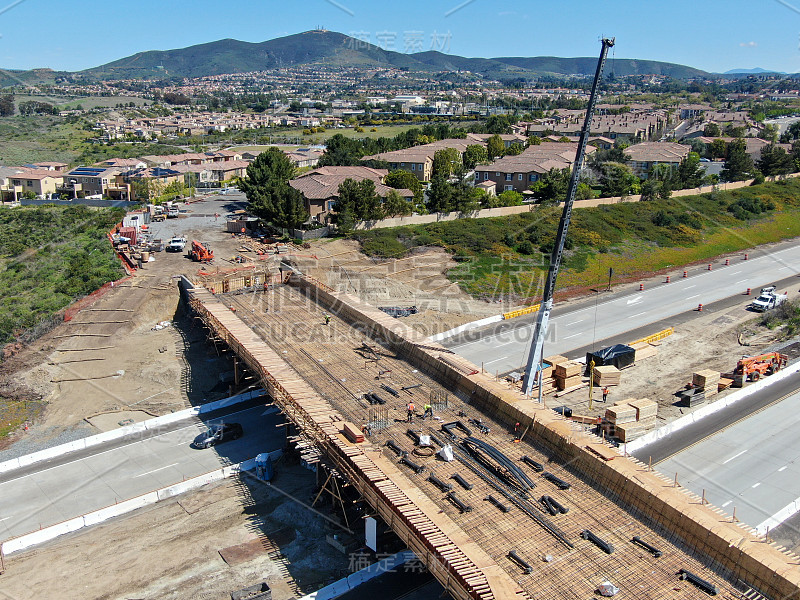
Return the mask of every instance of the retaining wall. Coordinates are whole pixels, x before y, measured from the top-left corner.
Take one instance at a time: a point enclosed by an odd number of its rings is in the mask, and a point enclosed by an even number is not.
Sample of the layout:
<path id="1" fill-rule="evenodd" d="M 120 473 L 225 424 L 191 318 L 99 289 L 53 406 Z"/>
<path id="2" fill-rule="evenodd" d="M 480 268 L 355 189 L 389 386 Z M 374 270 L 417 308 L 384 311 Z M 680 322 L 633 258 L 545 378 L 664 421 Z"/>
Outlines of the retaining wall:
<path id="1" fill-rule="evenodd" d="M 531 425 L 527 435 L 569 465 L 570 469 L 586 479 L 606 496 L 647 521 L 663 528 L 678 537 L 689 551 L 711 560 L 714 564 L 768 596 L 776 598 L 800 597 L 800 573 L 793 565 L 800 559 L 756 537 L 755 532 L 735 524 L 723 511 L 709 505 L 701 505 L 697 496 L 680 487 L 674 488 L 670 481 L 638 461 L 626 458 L 595 436 L 587 434 L 559 415 L 497 384 L 483 374 L 467 375 L 455 366 L 467 372 L 477 369 L 474 365 L 442 348 L 420 333 L 353 296 L 323 290 L 310 281 L 295 275 L 288 282 L 372 337 L 382 340 L 420 369 L 463 393 L 471 402 L 505 423 L 521 423 L 523 429 Z M 439 360 L 439 355 L 446 355 L 454 366 Z"/>

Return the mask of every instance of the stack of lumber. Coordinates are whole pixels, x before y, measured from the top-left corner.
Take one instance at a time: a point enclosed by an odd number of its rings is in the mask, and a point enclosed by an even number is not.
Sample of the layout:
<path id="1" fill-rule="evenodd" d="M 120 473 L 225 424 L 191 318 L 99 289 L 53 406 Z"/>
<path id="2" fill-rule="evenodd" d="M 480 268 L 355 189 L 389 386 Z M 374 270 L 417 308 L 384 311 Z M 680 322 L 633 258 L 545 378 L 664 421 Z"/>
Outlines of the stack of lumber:
<path id="1" fill-rule="evenodd" d="M 559 390 L 564 390 L 582 384 L 581 376 L 582 366 L 580 363 L 569 361 L 555 365 L 554 369 L 556 385 Z"/>
<path id="2" fill-rule="evenodd" d="M 657 403 L 648 399 L 629 399 L 625 401 L 630 408 L 634 410 L 635 420 L 620 423 L 615 426 L 615 435 L 624 443 L 642 435 L 654 427 L 656 423 L 657 413 Z"/>
<path id="3" fill-rule="evenodd" d="M 350 442 L 355 443 L 364 443 L 364 437 L 362 431 L 354 424 L 350 422 L 342 422 L 340 425 L 340 431 Z"/>
<path id="4" fill-rule="evenodd" d="M 703 389 L 705 392 L 705 397 L 707 398 L 714 395 L 719 391 L 718 387 L 721 376 L 720 372 L 707 369 L 693 373 L 692 383 L 695 388 Z"/>
<path id="5" fill-rule="evenodd" d="M 620 370 L 611 365 L 604 365 L 602 366 L 594 367 L 593 372 L 593 377 L 594 385 L 604 387 L 614 385 L 619 385 L 620 381 Z"/>
<path id="6" fill-rule="evenodd" d="M 630 423 L 634 423 L 636 418 L 636 409 L 628 405 L 626 401 L 622 401 L 606 409 L 605 415 L 601 425 L 607 436 L 616 436 L 618 428 L 623 425 Z"/>
<path id="7" fill-rule="evenodd" d="M 542 394 L 548 394 L 557 391 L 558 389 L 556 380 L 554 376 L 556 367 L 557 365 L 569 362 L 569 359 L 559 354 L 543 358 L 542 383 Z M 538 393 L 538 390 L 533 394 Z"/>
<path id="8" fill-rule="evenodd" d="M 640 342 L 631 346 L 635 351 L 635 362 L 639 362 L 639 361 L 656 355 L 658 351 L 656 347 L 646 342 Z"/>
<path id="9" fill-rule="evenodd" d="M 731 377 L 731 378 L 720 377 L 717 387 L 718 391 L 722 391 L 732 386 L 735 380 Z"/>

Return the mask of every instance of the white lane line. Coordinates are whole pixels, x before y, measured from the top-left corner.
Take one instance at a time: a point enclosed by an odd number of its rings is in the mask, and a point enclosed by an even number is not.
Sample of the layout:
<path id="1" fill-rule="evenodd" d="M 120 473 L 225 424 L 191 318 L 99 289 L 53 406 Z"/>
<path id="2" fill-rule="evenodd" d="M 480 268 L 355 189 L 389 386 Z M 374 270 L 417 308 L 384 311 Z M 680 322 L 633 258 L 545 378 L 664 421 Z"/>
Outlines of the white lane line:
<path id="1" fill-rule="evenodd" d="M 736 282 L 734 283 L 736 284 L 743 283 L 747 281 L 747 279 L 742 279 L 744 280 L 740 280 Z"/>
<path id="2" fill-rule="evenodd" d="M 731 504 L 732 501 L 730 500 L 728 501 L 727 501 L 721 505 L 721 508 L 724 508 L 730 504 Z"/>
<path id="3" fill-rule="evenodd" d="M 582 322 L 586 319 L 580 319 L 580 320 L 569 323 L 564 326 L 571 326 Z"/>
<path id="4" fill-rule="evenodd" d="M 686 290 L 691 289 L 697 286 L 695 285 L 697 284 L 693 285 L 692 285 L 682 288 L 682 290 Z"/>
<path id="5" fill-rule="evenodd" d="M 484 362 L 484 365 L 488 365 L 498 361 L 505 360 L 506 357 L 500 357 L 502 358 L 495 359 L 491 361 Z"/>
<path id="6" fill-rule="evenodd" d="M 756 488 L 761 485 L 761 482 L 757 482 L 759 483 L 756 483 L 751 486 L 752 488 Z"/>
<path id="7" fill-rule="evenodd" d="M 784 466 L 779 469 L 778 468 L 778 472 L 781 472 L 788 468 L 788 465 Z"/>
<path id="8" fill-rule="evenodd" d="M 731 272 L 730 275 L 738 274 L 741 273 L 741 269 L 740 271 Z"/>
<path id="9" fill-rule="evenodd" d="M 0 518 L 0 522 L 7 520 L 13 517 L 11 516 L 7 516 L 9 517 L 5 517 L 1 519 Z"/>
<path id="10" fill-rule="evenodd" d="M 578 333 L 576 334 L 572 334 L 574 335 L 567 336 L 563 338 L 565 340 L 576 337 L 582 334 Z"/>
<path id="11" fill-rule="evenodd" d="M 726 460 L 722 463 L 723 465 L 726 464 L 731 461 L 746 453 L 747 451 L 748 450 L 744 450 Z"/>
<path id="12" fill-rule="evenodd" d="M 698 294 L 685 298 L 688 300 L 690 300 L 698 297 L 702 294 Z"/>
<path id="13" fill-rule="evenodd" d="M 496 348 L 511 344 L 517 343 L 516 341 L 512 340 L 513 341 L 506 342 L 502 344 L 498 344 L 494 346 Z"/>
<path id="14" fill-rule="evenodd" d="M 628 316 L 627 318 L 633 318 L 647 314 L 648 311 L 645 311 L 643 312 Z"/>
<path id="15" fill-rule="evenodd" d="M 165 466 L 134 476 L 134 478 L 136 478 L 144 476 L 175 466 L 179 464 L 178 462 Z"/>

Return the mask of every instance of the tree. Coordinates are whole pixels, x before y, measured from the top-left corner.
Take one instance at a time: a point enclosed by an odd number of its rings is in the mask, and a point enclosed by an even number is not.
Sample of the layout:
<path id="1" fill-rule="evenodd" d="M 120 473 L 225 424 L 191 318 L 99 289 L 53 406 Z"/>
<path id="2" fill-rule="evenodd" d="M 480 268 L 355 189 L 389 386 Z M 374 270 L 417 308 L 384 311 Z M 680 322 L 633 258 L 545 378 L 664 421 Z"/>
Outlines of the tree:
<path id="1" fill-rule="evenodd" d="M 601 196 L 608 197 L 625 196 L 633 192 L 638 183 L 638 179 L 627 165 L 613 162 L 603 163 L 600 180 L 601 186 Z"/>
<path id="2" fill-rule="evenodd" d="M 535 135 L 533 135 L 528 138 L 528 144 L 529 146 L 534 145 L 541 145 L 542 141 L 541 138 Z"/>
<path id="3" fill-rule="evenodd" d="M 708 145 L 708 152 L 712 159 L 721 159 L 726 157 L 727 151 L 727 146 L 724 140 L 717 138 L 712 143 Z"/>
<path id="4" fill-rule="evenodd" d="M 704 137 L 719 137 L 721 134 L 721 130 L 718 124 L 713 122 L 710 122 L 705 125 L 703 132 Z"/>
<path id="5" fill-rule="evenodd" d="M 280 187 L 280 193 L 276 199 L 276 210 L 272 220 L 273 224 L 281 228 L 293 229 L 297 229 L 308 219 L 309 214 L 305 207 L 303 195 L 299 191 L 287 184 Z"/>
<path id="6" fill-rule="evenodd" d="M 461 160 L 461 156 L 458 150 L 454 148 L 442 148 L 434 153 L 432 169 L 432 177 L 440 175 L 446 178 L 455 172 L 462 165 Z"/>
<path id="7" fill-rule="evenodd" d="M 566 199 L 566 194 L 571 176 L 571 172 L 569 168 L 559 169 L 553 168 L 541 175 L 537 181 L 528 188 L 534 192 L 534 197 L 547 201 L 562 201 Z"/>
<path id="8" fill-rule="evenodd" d="M 413 205 L 399 194 L 395 189 L 390 190 L 385 199 L 383 206 L 384 211 L 387 216 L 392 217 L 407 215 L 411 214 L 413 210 Z"/>
<path id="9" fill-rule="evenodd" d="M 672 193 L 669 185 L 667 181 L 656 179 L 658 178 L 649 178 L 641 184 L 641 199 L 645 201 L 661 199 L 668 199 Z"/>
<path id="10" fill-rule="evenodd" d="M 755 168 L 752 158 L 747 154 L 744 140 L 734 140 L 728 144 L 726 159 L 721 174 L 722 180 L 731 182 L 736 181 L 742 181 L 748 179 L 754 174 Z"/>
<path id="11" fill-rule="evenodd" d="M 505 149 L 505 145 L 500 135 L 495 134 L 487 140 L 487 154 L 489 160 L 493 160 L 498 157 L 502 156 Z"/>
<path id="12" fill-rule="evenodd" d="M 517 206 L 521 206 L 523 203 L 523 195 L 513 190 L 505 190 L 496 197 L 496 201 L 493 204 L 498 207 Z"/>
<path id="13" fill-rule="evenodd" d="M 432 212 L 450 212 L 453 208 L 453 187 L 447 182 L 446 178 L 440 175 L 434 175 L 432 178 L 430 188 L 428 192 L 428 209 Z"/>
<path id="14" fill-rule="evenodd" d="M 757 167 L 764 176 L 778 176 L 790 173 L 794 168 L 792 157 L 782 148 L 773 144 L 762 148 L 760 158 L 757 162 Z"/>
<path id="15" fill-rule="evenodd" d="M 8 94 L 3 94 L 0 98 L 0 116 L 10 116 L 14 115 L 15 111 L 15 97 L 13 93 Z"/>
<path id="16" fill-rule="evenodd" d="M 349 177 L 338 186 L 338 197 L 335 204 L 332 219 L 343 233 L 350 232 L 357 221 L 378 220 L 384 216 L 380 198 L 377 194 L 374 181 L 370 179 L 364 179 L 359 182 Z"/>
<path id="17" fill-rule="evenodd" d="M 238 184 L 239 189 L 244 192 L 248 200 L 248 208 L 251 213 L 268 222 L 272 222 L 281 227 L 278 221 L 284 221 L 283 213 L 289 203 L 293 202 L 296 196 L 288 182 L 295 176 L 295 168 L 286 155 L 279 148 L 271 147 L 259 154 L 256 158 L 247 168 L 245 177 L 239 179 Z"/>
<path id="18" fill-rule="evenodd" d="M 336 134 L 327 140 L 325 153 L 320 158 L 318 162 L 318 166 L 353 166 L 359 164 L 360 159 L 364 154 L 362 146 L 358 141 L 348 138 L 341 134 Z"/>
<path id="19" fill-rule="evenodd" d="M 504 150 L 503 155 L 507 155 L 512 156 L 521 154 L 524 150 L 523 145 L 516 143 L 514 143 Z"/>
<path id="20" fill-rule="evenodd" d="M 772 124 L 768 124 L 763 127 L 759 133 L 759 137 L 772 143 L 777 142 L 778 138 L 778 128 Z"/>
<path id="21" fill-rule="evenodd" d="M 699 154 L 691 151 L 681 162 L 678 167 L 676 174 L 677 182 L 681 189 L 688 189 L 698 187 L 702 184 L 703 179 L 705 175 L 705 169 L 702 167 Z"/>
<path id="22" fill-rule="evenodd" d="M 487 148 L 479 144 L 470 144 L 465 150 L 462 157 L 464 167 L 470 170 L 475 168 L 479 164 L 486 162 L 488 158 Z"/>
<path id="23" fill-rule="evenodd" d="M 486 133 L 499 134 L 507 134 L 511 132 L 511 123 L 508 117 L 504 115 L 491 115 L 487 120 L 485 126 Z"/>
<path id="24" fill-rule="evenodd" d="M 414 174 L 406 170 L 398 169 L 388 173 L 384 180 L 384 184 L 395 189 L 407 189 L 413 192 L 416 203 L 422 202 L 424 190 L 422 184 Z"/>

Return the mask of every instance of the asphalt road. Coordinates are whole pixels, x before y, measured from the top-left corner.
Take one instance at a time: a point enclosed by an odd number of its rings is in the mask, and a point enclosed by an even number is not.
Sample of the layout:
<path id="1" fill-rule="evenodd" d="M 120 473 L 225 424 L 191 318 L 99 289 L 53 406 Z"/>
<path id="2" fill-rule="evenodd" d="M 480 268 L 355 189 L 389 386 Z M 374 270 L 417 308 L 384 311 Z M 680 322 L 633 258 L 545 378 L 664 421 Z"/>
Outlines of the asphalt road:
<path id="1" fill-rule="evenodd" d="M 800 444 L 797 433 L 800 422 L 800 391 L 702 441 L 691 446 L 657 465 L 657 469 L 671 479 L 677 473 L 679 483 L 700 495 L 705 491 L 706 499 L 731 514 L 735 506 L 737 518 L 746 524 L 756 527 L 800 497 Z"/>
<path id="2" fill-rule="evenodd" d="M 742 294 L 749 286 L 756 294 L 759 288 L 781 280 L 781 284 L 794 285 L 800 266 L 800 245 L 785 243 L 767 251 L 751 252 L 749 260 L 732 259 L 730 267 L 714 263 L 712 271 L 694 267 L 689 278 L 672 278 L 672 282 L 659 284 L 648 283 L 645 290 L 606 296 L 598 294 L 597 298 L 565 309 L 553 310 L 543 355 L 566 354 L 579 348 L 602 347 L 601 342 L 629 333 L 627 341 L 637 338 L 634 332 L 645 329 L 649 334 L 658 330 L 650 324 L 668 322 L 672 317 L 693 312 L 701 302 L 705 306 L 728 299 L 734 304 L 749 302 Z M 535 319 L 535 314 L 516 323 L 510 321 L 441 341 L 445 346 L 478 365 L 483 364 L 487 371 L 504 373 L 519 369 L 525 364 Z M 779 290 L 786 289 L 784 285 L 779 285 Z"/>
<path id="3" fill-rule="evenodd" d="M 166 433 L 135 440 L 110 448 L 101 448 L 87 456 L 69 456 L 57 464 L 41 463 L 36 469 L 9 473 L 0 482 L 0 539 L 7 539 L 78 516 L 211 471 L 226 465 L 238 463 L 253 457 L 260 452 L 272 451 L 284 446 L 284 428 L 275 426 L 283 422 L 283 417 L 273 408 L 267 409 L 263 404 L 252 408 L 231 407 L 227 413 L 210 418 L 191 417 Z M 210 449 L 198 450 L 190 447 L 190 443 L 211 424 L 222 421 L 243 423 L 244 435 L 239 440 L 226 442 Z"/>

